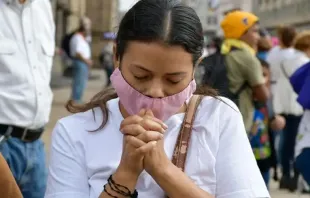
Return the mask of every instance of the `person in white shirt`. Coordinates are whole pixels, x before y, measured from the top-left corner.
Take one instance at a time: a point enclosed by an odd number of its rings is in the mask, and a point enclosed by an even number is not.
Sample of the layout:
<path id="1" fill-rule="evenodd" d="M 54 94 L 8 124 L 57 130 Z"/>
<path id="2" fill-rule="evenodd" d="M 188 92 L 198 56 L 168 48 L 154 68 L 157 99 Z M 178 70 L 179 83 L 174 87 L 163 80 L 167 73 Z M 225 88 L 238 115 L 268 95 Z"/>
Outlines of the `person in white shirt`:
<path id="1" fill-rule="evenodd" d="M 293 48 L 293 44 L 297 33 L 293 27 L 281 27 L 279 31 L 280 46 L 274 49 L 268 54 L 267 59 L 271 66 L 271 74 L 272 84 L 271 86 L 273 102 L 273 107 L 276 114 L 280 114 L 284 116 L 286 120 L 286 125 L 281 135 L 280 146 L 280 160 L 282 168 L 282 177 L 280 183 L 280 189 L 286 189 L 295 190 L 297 182 L 297 174 L 291 175 L 293 167 L 295 142 L 301 117 L 303 114 L 303 109 L 296 100 L 297 96 L 292 87 L 289 80 L 290 76 L 300 67 L 304 64 L 309 61 L 309 58 L 302 52 Z"/>
<path id="2" fill-rule="evenodd" d="M 88 104 L 71 106 L 72 112 L 81 112 L 59 120 L 52 134 L 51 153 L 49 169 L 49 176 L 45 198 L 105 198 L 116 197 L 163 198 L 167 195 L 171 198 L 195 198 L 200 197 L 209 198 L 213 197 L 222 198 L 266 198 L 270 197 L 258 168 L 248 140 L 240 112 L 231 100 L 216 96 L 211 89 L 200 93 L 205 95 L 197 110 L 188 147 L 183 145 L 179 152 L 173 153 L 189 101 L 196 90 L 196 84 L 194 79 L 194 69 L 202 55 L 203 47 L 203 29 L 198 16 L 192 8 L 182 5 L 176 0 L 140 0 L 126 14 L 120 24 L 114 48 L 114 63 L 115 69 L 111 77 L 112 88 L 103 90 Z M 170 160 L 180 153 L 187 156 L 184 173 Z M 183 126 L 188 128 L 188 122 Z M 187 153 L 183 151 L 188 148 Z"/>
<path id="3" fill-rule="evenodd" d="M 53 95 L 50 86 L 52 63 L 55 50 L 55 28 L 50 0 L 0 0 L 0 109 L 0 151 L 7 161 L 22 193 L 24 198 L 42 198 L 45 193 L 47 172 L 45 166 L 45 155 L 43 143 L 40 138 L 49 119 Z"/>
<path id="4" fill-rule="evenodd" d="M 91 58 L 91 47 L 87 38 L 92 38 L 89 36 L 91 33 L 91 23 L 90 19 L 86 17 L 82 17 L 80 21 L 80 26 L 76 33 L 73 36 L 70 41 L 70 50 L 71 56 L 73 60 L 73 73 L 72 92 L 71 96 L 72 102 L 79 103 L 81 102 L 83 95 L 88 80 L 89 72 L 89 68 L 93 65 Z"/>

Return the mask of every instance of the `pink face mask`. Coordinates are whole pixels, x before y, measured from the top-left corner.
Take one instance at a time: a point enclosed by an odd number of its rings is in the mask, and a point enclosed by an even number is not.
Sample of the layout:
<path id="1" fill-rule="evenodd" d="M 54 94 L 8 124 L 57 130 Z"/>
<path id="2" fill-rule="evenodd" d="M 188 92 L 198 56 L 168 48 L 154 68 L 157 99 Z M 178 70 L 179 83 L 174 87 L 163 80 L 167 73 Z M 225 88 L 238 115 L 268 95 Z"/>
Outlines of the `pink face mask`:
<path id="1" fill-rule="evenodd" d="M 129 114 L 132 115 L 138 114 L 141 109 L 148 109 L 152 110 L 156 118 L 161 119 L 159 120 L 165 121 L 174 114 L 178 112 L 181 107 L 193 94 L 196 89 L 196 85 L 195 80 L 192 80 L 188 86 L 188 87 L 179 93 L 167 97 L 161 98 L 152 98 L 144 95 L 139 92 L 130 86 L 127 82 L 123 77 L 119 69 L 117 67 L 114 71 L 110 78 L 112 85 L 115 89 L 117 93 L 121 103 Z"/>

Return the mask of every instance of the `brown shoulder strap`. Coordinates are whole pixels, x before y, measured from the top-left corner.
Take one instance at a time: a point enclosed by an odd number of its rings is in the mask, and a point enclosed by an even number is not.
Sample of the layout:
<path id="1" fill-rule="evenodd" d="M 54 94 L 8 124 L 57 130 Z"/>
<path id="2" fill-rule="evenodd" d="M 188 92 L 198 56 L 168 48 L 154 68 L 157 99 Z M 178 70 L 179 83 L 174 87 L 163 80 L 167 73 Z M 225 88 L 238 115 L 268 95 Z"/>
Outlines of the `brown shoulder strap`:
<path id="1" fill-rule="evenodd" d="M 173 164 L 175 165 L 183 171 L 184 171 L 187 153 L 188 147 L 190 141 L 192 129 L 192 126 L 195 118 L 196 112 L 197 109 L 203 97 L 202 95 L 194 95 L 190 100 L 185 115 L 179 134 L 174 151 L 172 159 Z"/>

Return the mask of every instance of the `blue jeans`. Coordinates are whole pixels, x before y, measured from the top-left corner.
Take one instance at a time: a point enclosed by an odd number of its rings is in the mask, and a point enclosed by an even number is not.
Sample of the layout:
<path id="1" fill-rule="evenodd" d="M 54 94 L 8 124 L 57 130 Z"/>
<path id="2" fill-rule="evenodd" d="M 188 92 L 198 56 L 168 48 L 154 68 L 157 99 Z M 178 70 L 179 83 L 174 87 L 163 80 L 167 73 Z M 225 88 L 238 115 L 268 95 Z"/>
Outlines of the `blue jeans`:
<path id="1" fill-rule="evenodd" d="M 310 185 L 310 148 L 304 148 L 302 152 L 296 159 L 296 168 L 300 173 L 303 177 L 306 182 Z"/>
<path id="2" fill-rule="evenodd" d="M 283 131 L 282 137 L 282 141 L 281 156 L 281 161 L 282 171 L 283 177 L 290 178 L 291 178 L 290 174 L 293 169 L 294 155 L 296 137 L 297 135 L 299 124 L 301 120 L 301 116 L 288 115 L 284 115 L 284 116 L 286 120 L 286 125 Z"/>
<path id="3" fill-rule="evenodd" d="M 73 59 L 73 73 L 72 92 L 72 100 L 74 100 L 76 102 L 81 102 L 83 95 L 85 89 L 87 84 L 89 72 L 89 69 L 87 64 L 79 60 L 75 59 L 74 61 Z"/>
<path id="4" fill-rule="evenodd" d="M 270 171 L 268 170 L 269 171 L 261 172 L 261 173 L 265 183 L 268 189 L 269 189 L 269 185 L 270 175 Z"/>
<path id="5" fill-rule="evenodd" d="M 44 144 L 40 139 L 30 143 L 26 143 L 16 138 L 11 137 L 0 145 L 0 151 L 6 160 L 20 189 L 22 193 L 24 198 L 43 198 L 45 193 L 46 187 L 47 173 L 45 161 L 45 157 Z"/>

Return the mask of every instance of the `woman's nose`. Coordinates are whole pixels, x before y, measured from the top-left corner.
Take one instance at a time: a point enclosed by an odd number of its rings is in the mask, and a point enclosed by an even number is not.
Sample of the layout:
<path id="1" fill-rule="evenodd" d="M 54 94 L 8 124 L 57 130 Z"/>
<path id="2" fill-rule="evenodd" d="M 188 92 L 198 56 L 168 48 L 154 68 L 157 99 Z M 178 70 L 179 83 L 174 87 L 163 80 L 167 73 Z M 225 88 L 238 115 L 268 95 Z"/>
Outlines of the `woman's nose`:
<path id="1" fill-rule="evenodd" d="M 156 85 L 153 85 L 148 88 L 144 94 L 147 96 L 154 98 L 161 98 L 165 97 L 165 95 L 163 89 L 161 85 L 158 84 L 160 83 L 156 83 Z"/>

